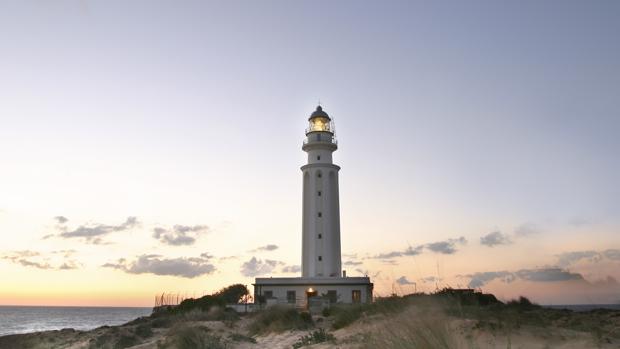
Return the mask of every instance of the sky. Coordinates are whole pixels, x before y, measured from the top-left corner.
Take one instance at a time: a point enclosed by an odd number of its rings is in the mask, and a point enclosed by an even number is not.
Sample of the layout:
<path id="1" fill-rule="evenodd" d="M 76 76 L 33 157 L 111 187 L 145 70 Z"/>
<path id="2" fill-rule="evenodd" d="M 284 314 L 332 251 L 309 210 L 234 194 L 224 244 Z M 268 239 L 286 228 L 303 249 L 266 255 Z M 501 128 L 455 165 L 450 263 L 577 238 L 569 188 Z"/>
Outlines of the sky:
<path id="1" fill-rule="evenodd" d="M 371 275 L 376 295 L 402 294 L 446 287 L 475 287 L 506 300 L 523 295 L 541 304 L 620 303 L 620 4 L 616 1 L 322 1 L 0 0 L 0 304 L 56 305 L 152 306 L 155 295 L 166 292 L 195 297 L 237 282 L 251 286 L 255 276 L 298 276 L 301 257 L 301 170 L 306 160 L 301 148 L 308 116 L 319 102 L 335 121 L 339 146 L 333 158 L 339 166 L 343 266 L 349 275 Z"/>

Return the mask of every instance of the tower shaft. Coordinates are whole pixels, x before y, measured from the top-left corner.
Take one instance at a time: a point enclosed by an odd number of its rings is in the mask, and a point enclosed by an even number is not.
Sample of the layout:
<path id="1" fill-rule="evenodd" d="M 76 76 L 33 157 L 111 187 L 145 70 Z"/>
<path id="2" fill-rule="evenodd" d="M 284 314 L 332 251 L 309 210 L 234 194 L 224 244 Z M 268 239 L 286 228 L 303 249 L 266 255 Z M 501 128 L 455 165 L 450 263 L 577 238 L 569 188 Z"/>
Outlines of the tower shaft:
<path id="1" fill-rule="evenodd" d="M 302 149 L 307 152 L 308 156 L 307 164 L 301 167 L 303 175 L 302 253 L 302 277 L 339 277 L 341 273 L 341 256 L 338 173 L 340 168 L 332 162 L 332 153 L 338 148 L 333 132 L 333 124 L 328 116 L 319 106 L 309 119 L 310 123 Z"/>

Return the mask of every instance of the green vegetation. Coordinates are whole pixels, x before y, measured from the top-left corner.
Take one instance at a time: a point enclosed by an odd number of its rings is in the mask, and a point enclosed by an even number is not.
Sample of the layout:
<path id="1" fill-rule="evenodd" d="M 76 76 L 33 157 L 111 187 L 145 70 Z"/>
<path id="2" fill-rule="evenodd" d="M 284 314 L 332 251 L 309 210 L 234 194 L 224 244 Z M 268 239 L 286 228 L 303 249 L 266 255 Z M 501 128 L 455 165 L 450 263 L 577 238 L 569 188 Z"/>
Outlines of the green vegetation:
<path id="1" fill-rule="evenodd" d="M 312 319 L 309 313 L 305 312 L 300 312 L 293 308 L 281 306 L 272 306 L 253 314 L 253 319 L 249 326 L 249 332 L 252 334 L 261 334 L 273 332 L 280 332 L 288 330 L 301 330 L 310 328 L 314 325 Z"/>
<path id="2" fill-rule="evenodd" d="M 241 284 L 235 284 L 224 288 L 217 292 L 211 295 L 206 295 L 197 299 L 192 298 L 183 300 L 179 305 L 171 309 L 172 312 L 181 313 L 197 310 L 208 311 L 212 308 L 217 307 L 224 309 L 226 304 L 237 303 L 245 296 L 249 294 L 249 292 L 246 286 Z"/>
<path id="3" fill-rule="evenodd" d="M 333 334 L 326 332 L 322 327 L 320 329 L 313 331 L 307 335 L 302 336 L 297 342 L 293 344 L 293 349 L 297 349 L 305 346 L 319 343 L 328 342 L 326 341 L 334 342 L 335 338 Z"/>
<path id="4" fill-rule="evenodd" d="M 169 332 L 169 336 L 163 341 L 158 342 L 158 348 L 195 349 L 224 349 L 228 348 L 227 344 L 222 341 L 220 337 L 209 333 L 210 331 L 207 327 L 186 325 L 185 323 L 174 327 Z"/>
<path id="5" fill-rule="evenodd" d="M 240 342 L 257 343 L 257 341 L 252 337 L 237 333 L 231 333 L 229 336 L 230 339 L 236 342 Z"/>

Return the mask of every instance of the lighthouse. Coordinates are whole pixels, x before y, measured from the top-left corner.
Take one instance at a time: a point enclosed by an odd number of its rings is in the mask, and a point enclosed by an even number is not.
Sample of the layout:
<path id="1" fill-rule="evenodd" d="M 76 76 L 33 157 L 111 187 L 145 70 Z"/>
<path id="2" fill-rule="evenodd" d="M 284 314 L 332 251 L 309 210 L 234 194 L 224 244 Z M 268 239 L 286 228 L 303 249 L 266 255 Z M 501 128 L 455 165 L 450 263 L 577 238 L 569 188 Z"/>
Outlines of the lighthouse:
<path id="1" fill-rule="evenodd" d="M 332 155 L 338 148 L 332 118 L 318 105 L 308 118 L 308 123 L 302 145 L 302 149 L 307 155 L 307 161 L 301 168 L 303 181 L 301 239 L 301 277 L 266 277 L 256 278 L 254 284 L 254 297 L 258 306 L 263 307 L 277 304 L 293 306 L 298 308 L 315 309 L 338 303 L 366 303 L 372 301 L 373 286 L 368 276 L 349 276 L 342 270 L 339 192 L 339 173 L 340 167 L 334 164 Z"/>
<path id="2" fill-rule="evenodd" d="M 305 132 L 306 137 L 303 142 L 302 148 L 307 154 L 307 164 L 301 167 L 303 175 L 302 226 L 302 277 L 339 277 L 341 273 L 341 254 L 338 174 L 340 167 L 334 164 L 332 158 L 333 152 L 337 150 L 337 143 L 334 132 L 334 124 L 332 120 L 322 107 L 318 106 L 308 119 L 309 125 Z"/>

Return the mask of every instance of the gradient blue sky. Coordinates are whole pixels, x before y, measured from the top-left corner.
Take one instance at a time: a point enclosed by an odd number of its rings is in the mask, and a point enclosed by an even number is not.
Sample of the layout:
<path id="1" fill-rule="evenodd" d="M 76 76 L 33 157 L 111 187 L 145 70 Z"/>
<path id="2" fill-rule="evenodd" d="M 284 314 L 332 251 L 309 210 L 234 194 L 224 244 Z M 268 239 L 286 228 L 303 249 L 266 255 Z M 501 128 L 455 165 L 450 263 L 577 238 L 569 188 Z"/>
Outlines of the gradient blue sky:
<path id="1" fill-rule="evenodd" d="M 620 4 L 616 1 L 460 1 L 456 2 L 266 1 L 0 1 L 0 236 L 0 271 L 12 282 L 0 286 L 0 304 L 123 304 L 150 305 L 154 292 L 207 292 L 236 281 L 251 283 L 252 275 L 277 275 L 282 267 L 299 265 L 301 224 L 301 165 L 306 161 L 300 148 L 307 117 L 319 99 L 336 122 L 340 146 L 334 160 L 340 166 L 343 249 L 351 268 L 374 276 L 377 293 L 410 292 L 415 281 L 417 289 L 432 290 L 438 285 L 480 286 L 507 298 L 523 293 L 542 303 L 620 302 L 620 180 Z M 203 261 L 215 269 L 193 278 L 154 274 L 147 268 L 140 272 L 116 261 L 138 262 L 140 256 L 158 254 L 159 261 L 195 257 L 203 253 L 213 255 Z M 62 231 L 101 225 L 117 226 L 136 215 L 140 226 L 105 234 L 107 245 L 59 236 Z M 174 225 L 208 225 L 193 244 L 172 247 L 151 236 L 157 226 L 172 230 Z M 424 254 L 373 258 L 410 247 L 424 246 Z M 554 275 L 543 281 L 523 275 L 541 270 Z M 454 250 L 434 251 L 428 244 L 446 241 Z M 68 228 L 58 228 L 54 216 L 68 217 Z M 495 232 L 496 244 L 483 244 L 480 239 Z M 274 244 L 278 249 L 256 251 L 256 247 Z M 73 262 L 71 270 L 57 270 L 64 262 Z M 69 257 L 57 257 L 59 250 L 73 250 Z"/>

